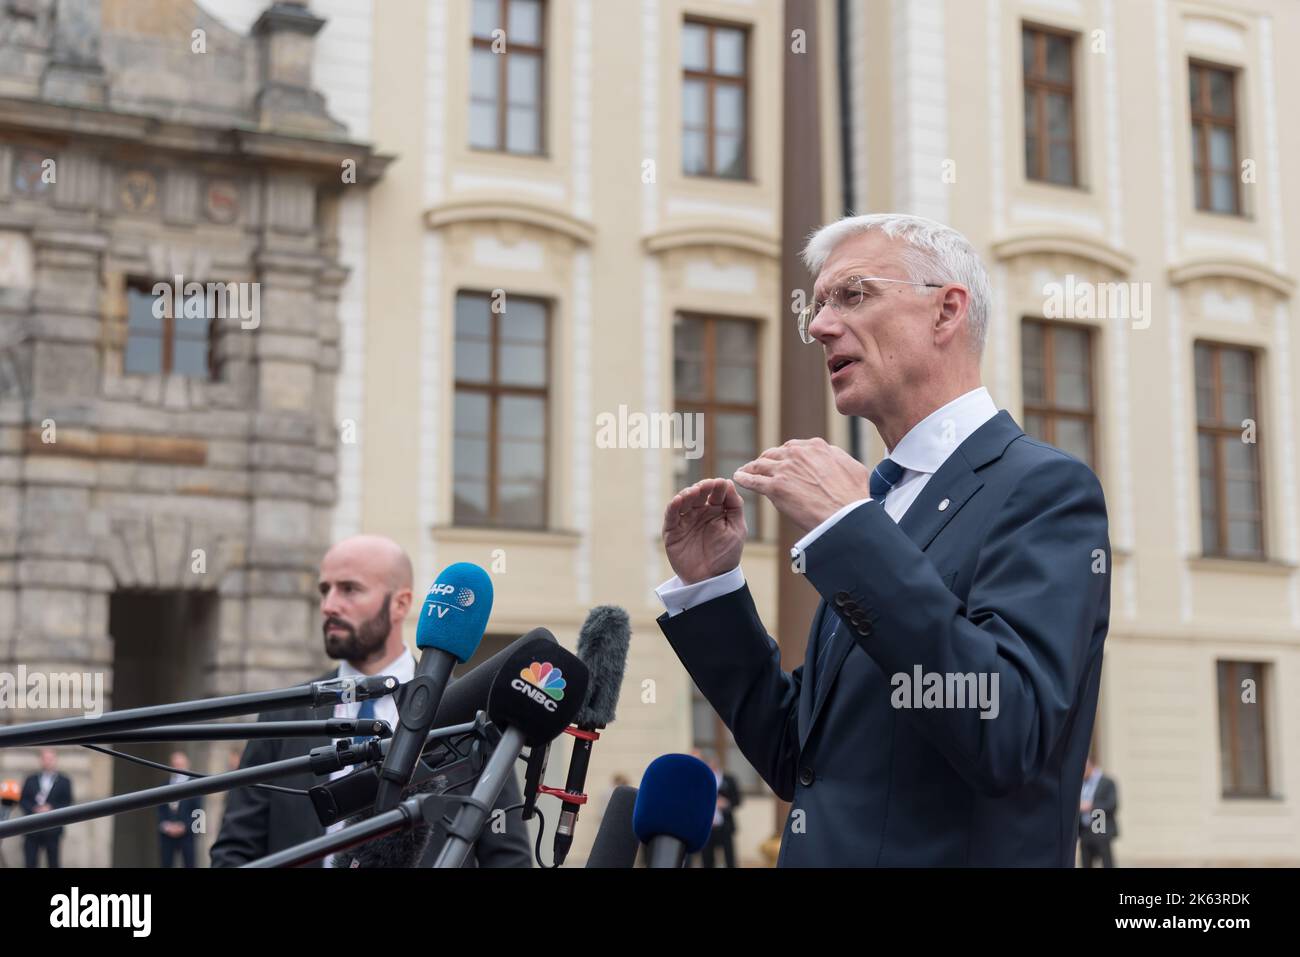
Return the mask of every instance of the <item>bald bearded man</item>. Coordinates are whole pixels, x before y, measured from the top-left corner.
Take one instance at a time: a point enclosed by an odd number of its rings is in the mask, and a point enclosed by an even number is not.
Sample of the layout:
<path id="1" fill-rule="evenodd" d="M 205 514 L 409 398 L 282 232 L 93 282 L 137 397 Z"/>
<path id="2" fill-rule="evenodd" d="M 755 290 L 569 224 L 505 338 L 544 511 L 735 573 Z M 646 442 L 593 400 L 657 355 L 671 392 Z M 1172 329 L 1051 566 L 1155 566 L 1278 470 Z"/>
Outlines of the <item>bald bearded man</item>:
<path id="1" fill-rule="evenodd" d="M 412 605 L 413 574 L 410 559 L 398 544 L 383 536 L 359 535 L 335 544 L 322 559 L 319 582 L 321 625 L 325 653 L 341 665 L 316 680 L 388 674 L 405 683 L 414 677 L 415 660 L 402 638 L 402 624 Z M 238 866 L 319 836 L 324 832 L 307 797 L 256 788 L 239 788 L 230 793 L 220 832 L 211 850 L 212 867 Z M 499 867 L 530 867 L 532 862 L 527 831 L 518 810 L 506 814 L 504 833 L 486 828 L 466 866 Z M 244 767 L 305 755 L 330 741 L 323 737 L 250 740 L 239 766 Z M 364 703 L 354 702 L 316 709 L 300 708 L 263 713 L 258 720 L 315 720 L 358 717 Z M 397 727 L 397 708 L 394 696 L 373 701 L 373 717 Z M 504 809 L 522 801 L 517 783 L 509 777 L 496 807 Z M 305 774 L 272 782 L 285 787 L 306 789 L 322 782 L 315 775 Z M 444 839 L 440 828 L 430 841 L 419 866 L 431 866 Z"/>

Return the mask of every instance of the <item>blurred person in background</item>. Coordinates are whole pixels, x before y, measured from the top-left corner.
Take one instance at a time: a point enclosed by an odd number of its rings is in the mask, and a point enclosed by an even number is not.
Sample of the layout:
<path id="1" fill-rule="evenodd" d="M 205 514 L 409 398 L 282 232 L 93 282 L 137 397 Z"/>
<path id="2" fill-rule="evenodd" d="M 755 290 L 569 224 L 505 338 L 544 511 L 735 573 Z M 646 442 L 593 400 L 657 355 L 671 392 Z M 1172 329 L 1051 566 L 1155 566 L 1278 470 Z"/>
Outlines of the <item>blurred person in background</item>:
<path id="1" fill-rule="evenodd" d="M 25 780 L 19 804 L 26 815 L 37 814 L 71 805 L 73 801 L 71 779 L 57 770 L 57 754 L 52 748 L 46 748 L 41 751 L 41 771 L 31 775 Z M 26 866 L 30 868 L 38 867 L 38 855 L 43 851 L 46 856 L 47 867 L 59 868 L 59 851 L 64 829 L 60 826 L 25 835 L 24 849 Z"/>
<path id="2" fill-rule="evenodd" d="M 184 868 L 195 868 L 195 839 L 194 824 L 196 812 L 201 812 L 203 804 L 202 797 L 196 796 L 158 806 L 160 865 L 166 869 L 174 866 L 175 857 L 179 855 Z M 173 774 L 168 783 L 173 785 L 189 781 L 191 776 L 181 773 L 190 769 L 189 757 L 182 751 L 174 751 L 168 762 L 179 771 Z"/>
<path id="3" fill-rule="evenodd" d="M 1113 779 L 1106 775 L 1090 754 L 1086 764 L 1080 800 L 1079 817 L 1080 866 L 1086 868 L 1097 866 L 1108 868 L 1115 867 L 1111 843 L 1118 836 L 1117 811 L 1117 788 Z"/>

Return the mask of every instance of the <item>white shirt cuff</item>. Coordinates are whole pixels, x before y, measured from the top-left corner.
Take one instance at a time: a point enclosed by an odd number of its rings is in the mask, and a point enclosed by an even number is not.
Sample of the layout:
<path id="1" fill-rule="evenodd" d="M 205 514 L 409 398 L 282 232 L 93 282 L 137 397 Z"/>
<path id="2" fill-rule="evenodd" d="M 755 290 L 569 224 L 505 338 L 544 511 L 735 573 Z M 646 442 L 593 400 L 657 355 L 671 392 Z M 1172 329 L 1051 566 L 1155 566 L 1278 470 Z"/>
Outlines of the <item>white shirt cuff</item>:
<path id="1" fill-rule="evenodd" d="M 669 617 L 673 617 L 683 612 L 713 599 L 738 590 L 745 585 L 745 578 L 739 566 L 720 575 L 692 584 L 685 584 L 676 575 L 656 588 L 656 594 L 664 605 Z"/>
<path id="2" fill-rule="evenodd" d="M 792 550 L 792 559 L 797 553 L 805 551 L 809 547 L 823 534 L 832 527 L 847 514 L 861 505 L 872 500 L 868 497 L 850 503 L 844 506 L 796 542 Z"/>

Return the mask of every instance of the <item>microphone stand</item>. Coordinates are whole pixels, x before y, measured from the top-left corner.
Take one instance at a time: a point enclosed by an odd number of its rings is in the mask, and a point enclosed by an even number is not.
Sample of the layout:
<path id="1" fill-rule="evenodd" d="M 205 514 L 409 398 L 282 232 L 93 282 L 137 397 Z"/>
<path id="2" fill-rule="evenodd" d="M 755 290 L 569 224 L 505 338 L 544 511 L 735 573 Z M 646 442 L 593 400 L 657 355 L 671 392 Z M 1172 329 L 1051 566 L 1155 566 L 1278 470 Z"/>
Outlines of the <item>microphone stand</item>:
<path id="1" fill-rule="evenodd" d="M 422 824 L 434 825 L 440 819 L 444 795 L 426 792 L 401 801 L 396 808 L 333 832 L 242 865 L 241 868 L 276 868 L 297 866 L 399 830 L 413 828 Z"/>
<path id="2" fill-rule="evenodd" d="M 385 739 L 392 737 L 392 727 L 385 720 L 325 719 L 316 720 L 167 725 L 89 735 L 63 741 L 63 745 L 200 741 L 245 740 L 272 738 L 318 737 L 336 738 L 361 736 Z"/>
<path id="3" fill-rule="evenodd" d="M 440 869 L 461 867 L 478 839 L 504 786 L 505 781 L 526 742 L 524 732 L 517 727 L 507 727 L 489 758 L 470 796 L 464 800 L 455 817 L 446 830 L 446 838 L 433 866 Z"/>
<path id="4" fill-rule="evenodd" d="M 367 761 L 378 760 L 381 756 L 380 742 L 372 739 L 358 744 L 346 738 L 332 744 L 316 748 L 307 755 L 198 778 L 188 781 L 151 788 L 25 816 L 0 823 L 0 839 L 129 811 L 158 806 L 187 798 L 290 776 L 307 771 L 317 775 L 326 775 L 338 769 Z"/>
<path id="5" fill-rule="evenodd" d="M 279 690 L 249 693 L 104 713 L 97 718 L 81 717 L 49 720 L 0 729 L 0 748 L 65 743 L 70 739 L 84 738 L 91 733 L 102 736 L 107 733 L 148 727 L 169 720 L 187 722 L 303 706 L 315 707 L 382 697 L 396 692 L 399 686 L 395 677 L 382 675 L 362 678 L 335 678 Z"/>
<path id="6" fill-rule="evenodd" d="M 470 776 L 463 780 L 443 779 L 436 790 L 422 793 L 401 801 L 397 807 L 364 820 L 245 864 L 241 868 L 273 868 L 298 866 L 393 832 L 426 824 L 435 826 L 441 817 L 443 800 L 447 793 L 476 779 Z M 435 737 L 448 737 L 454 734 L 469 734 L 489 748 L 496 745 L 501 733 L 479 711 L 474 722 L 430 731 L 426 739 L 426 744 Z M 462 758 L 449 764 L 453 768 L 467 759 Z"/>

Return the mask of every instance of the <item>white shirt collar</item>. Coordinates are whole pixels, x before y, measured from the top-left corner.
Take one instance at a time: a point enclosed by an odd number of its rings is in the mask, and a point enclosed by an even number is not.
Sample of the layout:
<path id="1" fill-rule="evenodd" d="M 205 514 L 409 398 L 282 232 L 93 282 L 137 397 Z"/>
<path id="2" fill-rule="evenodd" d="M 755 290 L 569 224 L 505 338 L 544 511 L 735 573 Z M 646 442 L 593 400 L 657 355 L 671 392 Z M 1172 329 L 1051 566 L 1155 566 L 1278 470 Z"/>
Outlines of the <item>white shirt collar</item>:
<path id="1" fill-rule="evenodd" d="M 389 675 L 397 679 L 400 683 L 407 683 L 413 679 L 416 663 L 412 653 L 404 646 L 402 652 L 394 659 L 386 665 L 378 669 L 375 674 Z M 363 673 L 357 670 L 349 661 L 344 660 L 340 662 L 338 676 L 342 678 L 347 677 L 362 677 Z"/>
<path id="2" fill-rule="evenodd" d="M 997 414 L 997 408 L 985 387 L 979 387 L 956 398 L 930 414 L 914 426 L 887 455 L 902 468 L 912 471 L 932 474 L 936 472 L 953 451 L 971 434 Z"/>

